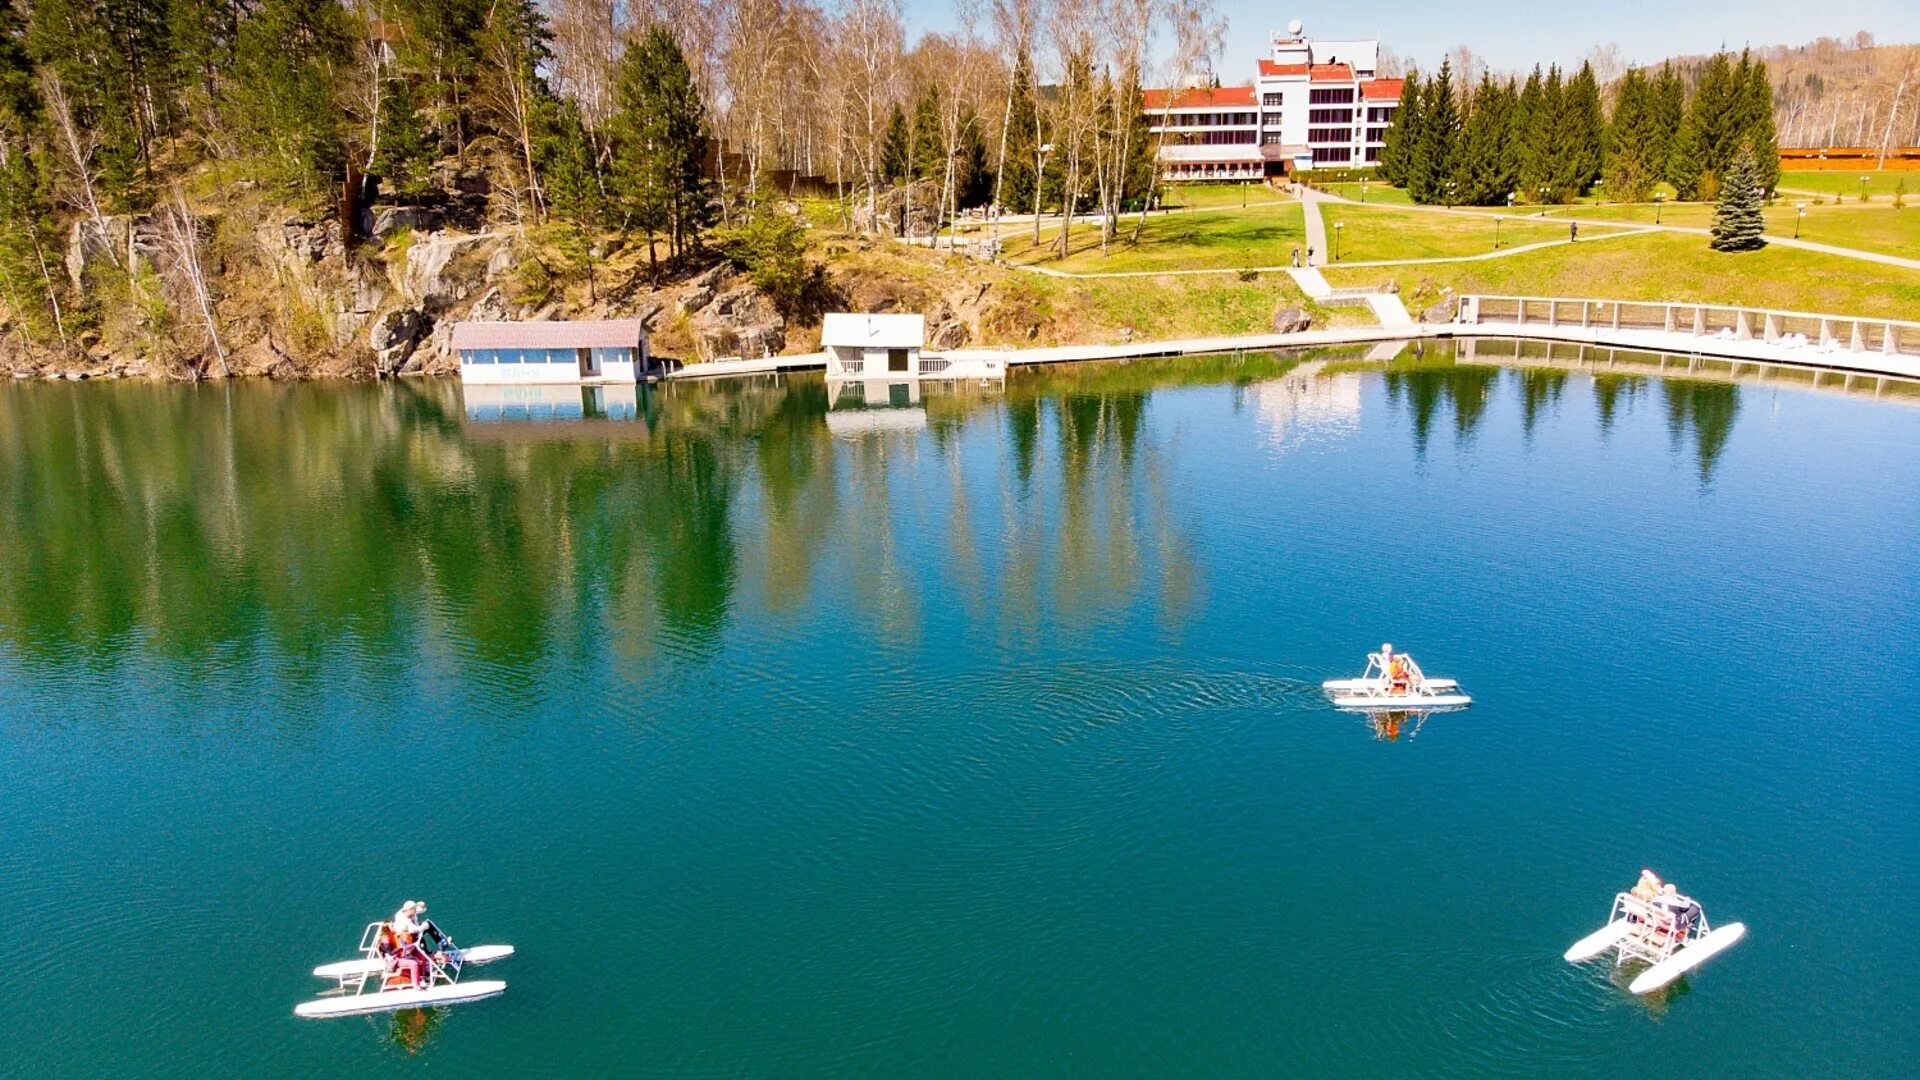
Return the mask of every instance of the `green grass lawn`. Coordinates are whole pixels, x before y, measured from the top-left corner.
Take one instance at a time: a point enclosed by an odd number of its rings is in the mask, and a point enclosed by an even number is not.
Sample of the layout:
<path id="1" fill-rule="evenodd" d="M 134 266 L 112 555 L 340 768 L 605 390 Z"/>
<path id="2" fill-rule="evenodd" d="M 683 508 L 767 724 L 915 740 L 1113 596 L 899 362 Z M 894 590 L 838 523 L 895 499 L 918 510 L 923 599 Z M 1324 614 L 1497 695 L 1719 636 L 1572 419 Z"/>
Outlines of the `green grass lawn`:
<path id="1" fill-rule="evenodd" d="M 1494 260 L 1401 267 L 1337 268 L 1326 273 L 1335 286 L 1370 285 L 1398 281 L 1413 311 L 1433 302 L 1443 287 L 1466 293 L 1710 302 L 1844 315 L 1912 318 L 1920 309 L 1920 271 L 1868 264 L 1847 257 L 1772 246 L 1756 252 L 1733 254 L 1712 252 L 1704 238 L 1693 234 L 1652 233 L 1593 244 L 1565 245 Z"/>
<path id="2" fill-rule="evenodd" d="M 1351 205 L 1325 205 L 1321 208 L 1330 243 L 1344 262 L 1392 259 L 1456 257 L 1494 251 L 1496 224 L 1501 248 L 1568 238 L 1568 227 L 1562 223 L 1509 218 L 1498 223 L 1479 216 Z M 1615 230 L 1593 229 L 1587 235 L 1599 235 Z"/>
<path id="3" fill-rule="evenodd" d="M 1370 181 L 1365 186 L 1364 202 L 1368 205 L 1411 205 L 1412 201 L 1406 190 L 1380 182 Z M 1357 181 L 1323 185 L 1324 189 L 1337 196 L 1358 201 L 1362 201 L 1362 185 Z"/>
<path id="4" fill-rule="evenodd" d="M 1782 171 L 1777 188 L 1813 192 L 1834 196 L 1842 196 L 1849 201 L 1856 201 L 1862 190 L 1861 176 L 1868 177 L 1866 188 L 1869 195 L 1889 199 L 1903 178 L 1911 202 L 1920 199 L 1920 171 L 1887 170 L 1883 171 L 1823 170 Z"/>
<path id="5" fill-rule="evenodd" d="M 1802 239 L 1880 253 L 1920 259 L 1920 207 L 1896 211 L 1884 200 L 1879 202 L 1808 205 L 1798 233 Z M 1550 217 L 1574 217 L 1647 224 L 1655 223 L 1654 207 L 1645 204 L 1563 208 L 1550 212 Z M 1679 203 L 1663 207 L 1658 217 L 1661 223 L 1673 226 L 1709 228 L 1715 207 L 1708 203 Z M 1768 235 L 1791 238 L 1795 231 L 1796 205 L 1783 198 L 1765 210 Z"/>
<path id="6" fill-rule="evenodd" d="M 1004 242 L 1003 254 L 1010 263 L 1042 266 L 1077 273 L 1155 271 L 1186 269 L 1224 269 L 1286 265 L 1293 247 L 1305 247 L 1305 231 L 1300 205 L 1291 201 L 1253 208 L 1150 215 L 1138 245 L 1129 244 L 1136 218 L 1123 219 L 1120 232 L 1104 257 L 1100 252 L 1098 228 L 1089 224 L 1073 228 L 1071 253 L 1064 261 L 1056 258 L 1057 229 L 1044 227 L 1040 247 L 1033 246 L 1031 228 L 1021 230 Z"/>
<path id="7" fill-rule="evenodd" d="M 1289 201 L 1285 196 L 1261 183 L 1175 183 L 1160 188 L 1160 208 L 1165 209 L 1198 209 L 1238 207 L 1243 204 L 1274 203 Z"/>

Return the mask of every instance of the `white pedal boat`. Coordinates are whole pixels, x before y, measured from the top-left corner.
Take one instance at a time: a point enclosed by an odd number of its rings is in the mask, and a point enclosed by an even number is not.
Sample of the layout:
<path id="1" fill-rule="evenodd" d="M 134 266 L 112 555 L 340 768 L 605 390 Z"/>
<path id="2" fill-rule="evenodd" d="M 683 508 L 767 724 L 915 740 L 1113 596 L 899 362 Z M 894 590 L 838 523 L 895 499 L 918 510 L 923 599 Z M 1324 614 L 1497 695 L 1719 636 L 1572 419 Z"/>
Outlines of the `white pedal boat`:
<path id="1" fill-rule="evenodd" d="M 1616 895 L 1608 924 L 1569 947 L 1563 958 L 1576 963 L 1591 960 L 1613 949 L 1616 967 L 1632 959 L 1651 964 L 1631 981 L 1628 990 L 1637 996 L 1662 988 L 1742 939 L 1747 929 L 1739 922 L 1711 929 L 1698 902 L 1679 894 L 1645 901 L 1623 891 Z"/>
<path id="2" fill-rule="evenodd" d="M 490 945 L 461 948 L 442 937 L 440 950 L 427 954 L 426 984 L 417 985 L 381 952 L 379 943 L 388 924 L 374 921 L 363 930 L 358 959 L 323 965 L 314 969 L 315 977 L 336 980 L 337 987 L 321 997 L 295 1005 L 294 1014 L 304 1018 L 326 1018 L 457 1004 L 498 995 L 507 988 L 504 980 L 460 980 L 466 966 L 484 964 L 511 957 L 515 949 L 509 945 Z"/>
<path id="3" fill-rule="evenodd" d="M 324 979 L 335 979 L 377 974 L 384 970 L 385 960 L 375 956 L 323 965 L 313 969 L 313 976 Z M 514 954 L 514 947 L 509 945 L 484 945 L 445 950 L 450 957 L 457 957 L 463 966 L 473 966 L 482 965 L 510 957 Z"/>
<path id="4" fill-rule="evenodd" d="M 1381 652 L 1369 653 L 1367 670 L 1360 678 L 1333 679 L 1322 682 L 1323 691 L 1329 693 L 1336 708 L 1366 710 L 1428 710 L 1458 708 L 1471 704 L 1471 697 L 1459 691 L 1458 681 L 1452 679 L 1427 677 L 1410 655 L 1392 653 L 1390 645 L 1383 645 Z M 1396 661 L 1401 667 L 1401 675 L 1396 679 L 1390 669 Z"/>
<path id="5" fill-rule="evenodd" d="M 397 989 L 322 998 L 300 1003 L 294 1009 L 295 1015 L 304 1018 L 328 1018 L 413 1008 L 433 1007 L 461 1003 L 498 995 L 506 989 L 506 982 L 497 980 L 473 980 L 468 982 L 438 983 L 426 988 Z"/>

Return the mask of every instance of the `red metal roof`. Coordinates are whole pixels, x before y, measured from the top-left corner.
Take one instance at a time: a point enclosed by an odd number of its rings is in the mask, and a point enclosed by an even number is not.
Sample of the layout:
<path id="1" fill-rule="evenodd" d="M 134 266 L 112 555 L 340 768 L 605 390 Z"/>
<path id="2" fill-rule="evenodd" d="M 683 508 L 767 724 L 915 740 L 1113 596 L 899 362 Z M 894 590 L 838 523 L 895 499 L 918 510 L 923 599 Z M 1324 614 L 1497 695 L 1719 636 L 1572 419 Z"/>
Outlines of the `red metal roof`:
<path id="1" fill-rule="evenodd" d="M 1219 87 L 1215 88 L 1181 88 L 1170 91 L 1165 89 L 1150 89 L 1143 91 L 1143 105 L 1146 110 L 1162 109 L 1166 107 L 1167 97 L 1170 92 L 1174 95 L 1172 108 L 1179 109 L 1203 108 L 1221 106 L 1252 106 L 1256 103 L 1253 87 Z"/>
<path id="2" fill-rule="evenodd" d="M 1317 64 L 1310 67 L 1309 74 L 1310 80 L 1315 82 L 1330 81 L 1352 82 L 1354 78 L 1351 66 L 1346 64 Z"/>
<path id="3" fill-rule="evenodd" d="M 1258 61 L 1260 76 L 1265 77 L 1305 77 L 1308 73 L 1308 66 L 1304 64 L 1279 64 L 1269 60 L 1262 59 Z"/>
<path id="4" fill-rule="evenodd" d="M 464 322 L 454 325 L 450 343 L 455 350 L 518 348 L 536 349 L 610 347 L 636 347 L 645 335 L 641 319 L 592 321 Z"/>
<path id="5" fill-rule="evenodd" d="M 1376 100 L 1397 100 L 1402 92 L 1404 79 L 1394 78 L 1390 79 L 1378 79 L 1363 83 L 1361 89 L 1363 99 L 1371 101 Z"/>

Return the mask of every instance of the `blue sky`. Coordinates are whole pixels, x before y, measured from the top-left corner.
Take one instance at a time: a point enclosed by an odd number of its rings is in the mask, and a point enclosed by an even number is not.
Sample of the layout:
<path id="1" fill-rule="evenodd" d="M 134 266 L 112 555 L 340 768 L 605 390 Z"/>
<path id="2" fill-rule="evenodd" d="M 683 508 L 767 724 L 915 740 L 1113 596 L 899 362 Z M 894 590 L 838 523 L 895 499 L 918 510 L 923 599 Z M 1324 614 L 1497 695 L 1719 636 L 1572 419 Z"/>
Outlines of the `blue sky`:
<path id="1" fill-rule="evenodd" d="M 1628 62 L 1648 62 L 1670 55 L 1708 52 L 1720 46 L 1802 44 L 1820 36 L 1846 37 L 1866 29 L 1882 44 L 1920 42 L 1920 0 L 1835 0 L 1790 4 L 1774 0 L 1622 0 L 1605 4 L 1502 0 L 1468 3 L 1409 0 L 1378 0 L 1365 4 L 1262 3 L 1255 0 L 1215 0 L 1229 22 L 1228 46 L 1220 62 L 1223 77 L 1248 66 L 1264 51 L 1268 32 L 1300 17 L 1311 35 L 1331 38 L 1376 36 L 1403 57 L 1431 67 L 1451 47 L 1465 43 L 1497 69 L 1532 67 L 1533 62 L 1575 62 L 1591 47 L 1616 41 Z M 912 30 L 952 28 L 954 11 L 950 0 L 904 0 Z"/>

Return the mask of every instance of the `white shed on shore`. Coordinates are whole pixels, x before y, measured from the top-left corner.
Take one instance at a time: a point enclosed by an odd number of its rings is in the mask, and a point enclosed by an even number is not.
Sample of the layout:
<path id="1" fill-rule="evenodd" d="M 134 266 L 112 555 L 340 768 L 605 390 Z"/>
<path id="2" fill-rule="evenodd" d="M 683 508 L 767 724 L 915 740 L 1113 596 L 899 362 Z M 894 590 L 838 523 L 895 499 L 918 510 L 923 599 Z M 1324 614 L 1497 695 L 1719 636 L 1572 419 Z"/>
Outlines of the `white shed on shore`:
<path id="1" fill-rule="evenodd" d="M 633 383 L 651 364 L 647 335 L 641 320 L 493 322 L 471 321 L 454 325 L 450 343 L 459 360 L 462 379 L 468 384 L 497 385 L 536 384 Z"/>
<path id="2" fill-rule="evenodd" d="M 821 342 L 827 354 L 826 373 L 829 378 L 852 379 L 917 379 L 921 372 L 920 355 L 925 339 L 924 317 L 918 314 L 883 314 L 829 313 L 824 318 Z"/>

